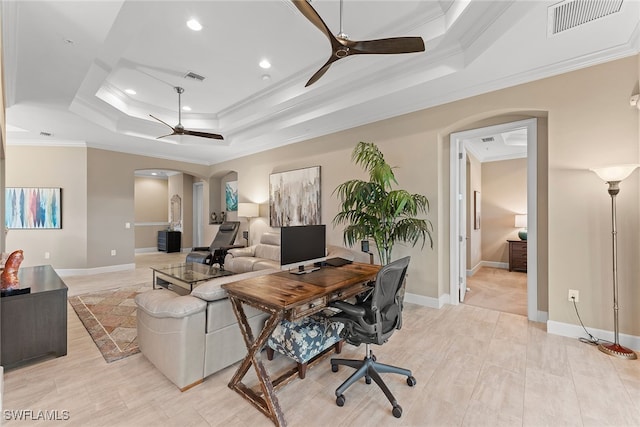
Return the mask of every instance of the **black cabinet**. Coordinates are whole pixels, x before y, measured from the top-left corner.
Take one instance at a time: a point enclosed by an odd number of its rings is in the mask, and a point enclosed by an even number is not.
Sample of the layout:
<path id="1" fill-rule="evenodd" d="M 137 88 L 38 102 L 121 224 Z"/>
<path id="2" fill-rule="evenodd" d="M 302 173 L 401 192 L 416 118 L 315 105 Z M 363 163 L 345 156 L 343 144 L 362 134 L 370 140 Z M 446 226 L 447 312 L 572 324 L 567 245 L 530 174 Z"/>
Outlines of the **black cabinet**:
<path id="1" fill-rule="evenodd" d="M 59 357 L 67 354 L 67 287 L 50 265 L 45 266 L 27 267 L 19 269 L 20 288 L 29 288 L 29 293 L 7 296 L 0 298 L 1 312 L 1 346 L 0 363 L 8 368 L 18 366 L 30 361 L 52 356 Z"/>
<path id="2" fill-rule="evenodd" d="M 158 251 L 163 251 L 168 253 L 175 252 L 179 252 L 181 249 L 181 232 L 177 231 L 168 231 L 164 230 L 162 231 L 158 231 Z"/>

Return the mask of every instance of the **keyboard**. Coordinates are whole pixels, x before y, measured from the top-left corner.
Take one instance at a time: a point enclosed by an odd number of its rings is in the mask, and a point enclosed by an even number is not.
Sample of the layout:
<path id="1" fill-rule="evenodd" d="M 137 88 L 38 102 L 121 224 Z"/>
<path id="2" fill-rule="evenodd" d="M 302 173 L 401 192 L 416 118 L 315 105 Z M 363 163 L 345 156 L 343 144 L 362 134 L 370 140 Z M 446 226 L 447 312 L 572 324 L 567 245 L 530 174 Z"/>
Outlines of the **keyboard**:
<path id="1" fill-rule="evenodd" d="M 335 258 L 331 258 L 326 260 L 326 264 L 330 266 L 337 267 L 352 263 L 352 261 L 343 258 L 337 257 Z"/>

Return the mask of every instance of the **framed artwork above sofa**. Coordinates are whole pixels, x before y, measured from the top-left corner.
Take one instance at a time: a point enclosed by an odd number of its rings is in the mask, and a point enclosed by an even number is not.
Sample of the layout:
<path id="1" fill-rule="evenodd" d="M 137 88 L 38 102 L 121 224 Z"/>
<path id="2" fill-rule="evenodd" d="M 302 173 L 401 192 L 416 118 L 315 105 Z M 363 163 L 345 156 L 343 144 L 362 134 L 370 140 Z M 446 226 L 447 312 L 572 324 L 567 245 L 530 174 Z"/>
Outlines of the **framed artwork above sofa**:
<path id="1" fill-rule="evenodd" d="M 306 168 L 270 174 L 269 195 L 270 227 L 281 227 L 303 225 L 321 225 L 320 194 L 320 166 Z"/>

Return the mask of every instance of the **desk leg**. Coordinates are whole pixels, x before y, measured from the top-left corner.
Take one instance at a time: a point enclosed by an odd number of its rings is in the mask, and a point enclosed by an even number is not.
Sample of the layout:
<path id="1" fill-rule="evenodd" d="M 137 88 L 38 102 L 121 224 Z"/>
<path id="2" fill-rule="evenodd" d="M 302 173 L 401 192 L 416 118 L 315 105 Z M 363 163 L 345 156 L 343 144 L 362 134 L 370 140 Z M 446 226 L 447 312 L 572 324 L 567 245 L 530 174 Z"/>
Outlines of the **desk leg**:
<path id="1" fill-rule="evenodd" d="M 265 415 L 271 419 L 276 426 L 286 426 L 286 422 L 275 393 L 273 384 L 260 358 L 260 352 L 276 327 L 284 317 L 282 312 L 272 312 L 259 335 L 255 340 L 242 305 L 242 302 L 234 297 L 229 296 L 243 336 L 248 352 L 228 385 L 232 389 L 241 395 Z M 248 371 L 251 365 L 253 365 L 262 390 L 262 395 L 245 385 L 241 381 Z"/>

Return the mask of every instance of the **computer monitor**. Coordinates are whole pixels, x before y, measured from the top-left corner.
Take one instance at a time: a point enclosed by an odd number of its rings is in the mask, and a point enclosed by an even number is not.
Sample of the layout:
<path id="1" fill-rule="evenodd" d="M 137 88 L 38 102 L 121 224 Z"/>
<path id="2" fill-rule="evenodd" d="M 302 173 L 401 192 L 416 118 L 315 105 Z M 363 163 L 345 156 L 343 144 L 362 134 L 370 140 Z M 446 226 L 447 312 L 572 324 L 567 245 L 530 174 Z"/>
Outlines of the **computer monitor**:
<path id="1" fill-rule="evenodd" d="M 281 227 L 281 269 L 285 270 L 289 270 L 293 273 L 301 274 L 317 270 L 317 267 L 304 267 L 307 265 L 326 260 L 326 225 L 307 225 L 305 226 Z"/>

